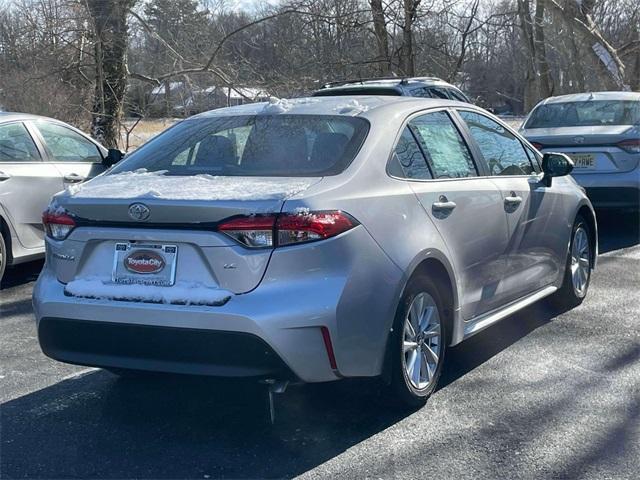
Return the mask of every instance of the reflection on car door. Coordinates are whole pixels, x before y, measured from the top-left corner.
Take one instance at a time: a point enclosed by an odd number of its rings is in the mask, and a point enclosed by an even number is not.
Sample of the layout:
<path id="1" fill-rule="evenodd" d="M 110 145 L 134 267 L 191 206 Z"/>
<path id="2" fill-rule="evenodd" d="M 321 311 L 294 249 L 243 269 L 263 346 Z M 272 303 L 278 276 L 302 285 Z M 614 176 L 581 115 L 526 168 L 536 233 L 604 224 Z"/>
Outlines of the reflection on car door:
<path id="1" fill-rule="evenodd" d="M 42 157 L 37 146 L 29 132 L 22 122 L 0 123 L 0 212 L 11 225 L 21 246 L 26 249 L 42 249 L 44 236 L 42 225 L 42 212 L 47 206 L 52 195 L 61 190 L 61 181 L 59 172 L 53 166 L 42 161 Z"/>
<path id="2" fill-rule="evenodd" d="M 538 176 L 540 169 L 535 154 L 527 149 L 519 139 L 496 121 L 478 112 L 460 109 L 458 113 L 465 123 L 481 154 L 488 165 L 492 179 L 502 194 L 504 213 L 507 217 L 509 242 L 505 254 L 507 261 L 507 268 L 504 282 L 508 295 L 507 300 L 514 300 L 547 286 L 555 281 L 564 262 L 567 231 L 561 225 L 566 222 L 556 212 L 566 211 L 557 203 L 562 201 L 562 197 L 541 183 Z"/>
<path id="3" fill-rule="evenodd" d="M 504 271 L 502 254 L 506 246 L 506 221 L 502 208 L 502 199 L 499 191 L 493 183 L 478 177 L 478 169 L 462 136 L 446 111 L 437 111 L 415 117 L 409 122 L 409 126 L 416 139 L 425 158 L 433 180 L 409 183 L 449 248 L 460 283 L 462 312 L 465 319 L 470 319 L 495 308 L 502 303 L 501 281 Z"/>
<path id="4" fill-rule="evenodd" d="M 91 140 L 64 125 L 44 120 L 40 120 L 31 123 L 32 128 L 36 129 L 41 138 L 45 148 L 45 159 L 54 164 L 61 174 L 62 182 L 61 189 L 73 184 L 87 180 L 103 172 L 105 168 L 102 163 L 103 159 L 102 154 L 98 146 Z"/>

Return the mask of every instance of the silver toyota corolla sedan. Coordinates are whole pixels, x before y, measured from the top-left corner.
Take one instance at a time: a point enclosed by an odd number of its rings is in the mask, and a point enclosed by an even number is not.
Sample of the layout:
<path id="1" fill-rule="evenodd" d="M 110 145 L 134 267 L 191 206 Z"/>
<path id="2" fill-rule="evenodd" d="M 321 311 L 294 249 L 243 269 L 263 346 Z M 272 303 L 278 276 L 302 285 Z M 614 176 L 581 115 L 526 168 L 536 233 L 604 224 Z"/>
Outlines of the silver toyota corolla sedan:
<path id="1" fill-rule="evenodd" d="M 564 306 L 577 306 L 586 295 L 597 254 L 596 220 L 589 200 L 569 175 L 572 161 L 562 154 L 539 155 L 525 140 L 483 109 L 455 101 L 401 97 L 326 97 L 279 101 L 216 110 L 190 118 L 169 129 L 103 175 L 56 196 L 43 218 L 47 233 L 47 262 L 33 293 L 40 345 L 48 356 L 66 362 L 107 368 L 116 372 L 151 371 L 323 382 L 344 378 L 383 376 L 398 399 L 418 406 L 435 389 L 448 348 L 547 295 Z"/>
<path id="2" fill-rule="evenodd" d="M 520 132 L 541 151 L 565 152 L 574 160 L 575 168 L 572 175 L 578 183 L 585 188 L 590 199 L 596 208 L 618 208 L 640 210 L 640 92 L 595 92 L 552 97 L 540 102 L 527 117 Z"/>

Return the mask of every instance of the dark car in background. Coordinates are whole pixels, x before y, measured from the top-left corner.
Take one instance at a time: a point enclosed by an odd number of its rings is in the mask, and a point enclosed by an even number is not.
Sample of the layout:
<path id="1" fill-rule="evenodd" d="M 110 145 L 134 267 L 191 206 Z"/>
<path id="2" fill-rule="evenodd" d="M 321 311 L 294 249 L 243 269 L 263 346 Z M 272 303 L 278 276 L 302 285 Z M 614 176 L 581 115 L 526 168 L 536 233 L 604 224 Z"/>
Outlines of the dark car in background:
<path id="1" fill-rule="evenodd" d="M 454 100 L 469 103 L 474 103 L 459 88 L 436 77 L 387 77 L 383 78 L 375 78 L 348 80 L 327 83 L 321 88 L 313 93 L 313 97 L 324 96 L 380 95 L 387 96 L 406 96 Z"/>

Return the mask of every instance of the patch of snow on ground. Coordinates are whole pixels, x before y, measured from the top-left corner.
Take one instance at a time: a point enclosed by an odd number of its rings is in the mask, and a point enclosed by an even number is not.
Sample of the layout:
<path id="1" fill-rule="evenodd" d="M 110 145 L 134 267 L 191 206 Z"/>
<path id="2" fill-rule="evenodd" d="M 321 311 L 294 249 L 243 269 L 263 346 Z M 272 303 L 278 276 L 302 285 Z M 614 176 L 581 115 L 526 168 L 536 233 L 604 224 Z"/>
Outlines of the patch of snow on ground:
<path id="1" fill-rule="evenodd" d="M 291 109 L 293 105 L 292 102 L 286 99 L 280 99 L 276 97 L 270 97 L 268 103 L 264 107 L 261 113 L 266 114 L 275 114 L 284 113 Z"/>
<path id="2" fill-rule="evenodd" d="M 166 171 L 150 172 L 142 170 L 100 176 L 79 186 L 76 190 L 67 193 L 75 198 L 89 198 L 93 197 L 119 199 L 142 198 L 150 198 L 180 200 L 281 200 L 306 190 L 313 182 L 303 178 L 276 178 L 215 176 L 206 174 L 190 176 L 175 176 L 165 175 Z"/>
<path id="3" fill-rule="evenodd" d="M 355 99 L 354 99 L 349 102 L 345 104 L 338 105 L 335 109 L 338 113 L 343 114 L 350 114 L 354 116 L 367 111 L 369 107 L 360 103 Z"/>
<path id="4" fill-rule="evenodd" d="M 64 289 L 73 296 L 97 299 L 107 299 L 154 302 L 170 304 L 207 305 L 221 304 L 227 301 L 234 293 L 222 289 L 209 287 L 199 283 L 185 282 L 176 282 L 172 287 L 150 285 L 120 284 L 109 283 L 109 280 L 97 277 L 89 277 L 70 281 Z"/>

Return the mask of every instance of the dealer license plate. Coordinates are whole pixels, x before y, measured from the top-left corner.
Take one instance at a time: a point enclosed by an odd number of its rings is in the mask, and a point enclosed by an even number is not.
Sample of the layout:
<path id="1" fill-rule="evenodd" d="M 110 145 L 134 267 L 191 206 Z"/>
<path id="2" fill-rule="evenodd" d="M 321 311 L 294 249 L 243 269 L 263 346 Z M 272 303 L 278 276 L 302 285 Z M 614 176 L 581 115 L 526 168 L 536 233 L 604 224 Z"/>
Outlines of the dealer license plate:
<path id="1" fill-rule="evenodd" d="M 115 245 L 112 275 L 112 282 L 122 284 L 137 284 L 163 286 L 172 286 L 175 282 L 176 261 L 178 249 L 176 245 L 171 245 L 148 243 L 126 243 L 122 242 Z"/>

